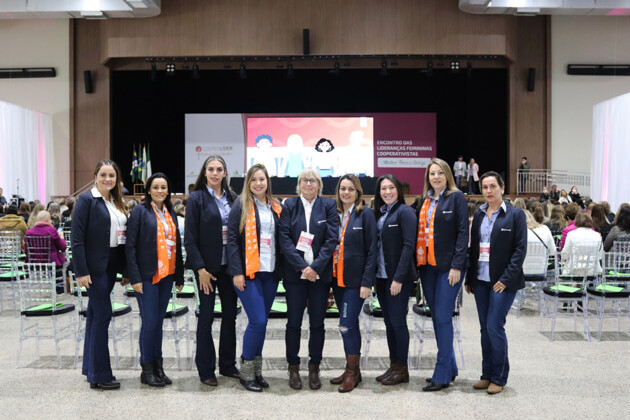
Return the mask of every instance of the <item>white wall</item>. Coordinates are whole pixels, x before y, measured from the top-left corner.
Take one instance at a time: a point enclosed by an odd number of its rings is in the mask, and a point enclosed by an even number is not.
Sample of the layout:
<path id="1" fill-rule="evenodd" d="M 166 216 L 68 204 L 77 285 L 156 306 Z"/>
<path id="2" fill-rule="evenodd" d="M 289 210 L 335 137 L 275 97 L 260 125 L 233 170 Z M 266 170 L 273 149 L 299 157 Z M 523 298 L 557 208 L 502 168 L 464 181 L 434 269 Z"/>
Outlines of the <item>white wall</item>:
<path id="1" fill-rule="evenodd" d="M 34 19 L 32 20 L 0 20 L 0 68 L 47 67 L 55 67 L 57 74 L 55 78 L 26 79 L 0 79 L 0 100 L 38 111 L 50 114 L 52 123 L 52 168 L 50 172 L 49 191 L 51 195 L 70 195 L 69 128 L 70 115 L 69 110 L 70 96 L 69 19 Z M 8 196 L 15 192 L 15 186 L 4 185 L 4 195 Z"/>
<path id="2" fill-rule="evenodd" d="M 630 64 L 630 17 L 553 16 L 551 22 L 552 48 L 552 71 L 551 78 L 552 94 L 551 109 L 552 169 L 590 172 L 593 117 L 593 106 L 598 103 L 623 94 L 630 92 L 630 76 L 567 76 L 567 64 Z"/>

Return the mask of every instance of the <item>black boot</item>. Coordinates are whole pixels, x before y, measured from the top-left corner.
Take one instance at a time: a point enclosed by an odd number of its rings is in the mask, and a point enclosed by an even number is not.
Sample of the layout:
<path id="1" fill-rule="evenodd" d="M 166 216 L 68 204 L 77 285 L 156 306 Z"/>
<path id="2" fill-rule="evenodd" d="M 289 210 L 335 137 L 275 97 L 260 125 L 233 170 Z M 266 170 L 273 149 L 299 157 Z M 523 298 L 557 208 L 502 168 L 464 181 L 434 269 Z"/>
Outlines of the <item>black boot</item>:
<path id="1" fill-rule="evenodd" d="M 262 387 L 265 388 L 269 388 L 269 383 L 263 378 L 262 373 L 262 356 L 256 356 L 254 360 L 254 367 L 255 379 L 258 384 Z"/>
<path id="2" fill-rule="evenodd" d="M 254 368 L 254 360 L 245 360 L 241 358 L 240 382 L 248 391 L 261 392 L 263 390 L 260 384 L 256 381 L 255 377 Z"/>
<path id="3" fill-rule="evenodd" d="M 141 363 L 142 371 L 140 379 L 142 384 L 146 384 L 153 387 L 164 387 L 165 383 L 162 380 L 158 379 L 154 373 L 153 363 Z"/>
<path id="4" fill-rule="evenodd" d="M 166 375 L 163 369 L 163 361 L 162 359 L 160 360 L 155 360 L 153 363 L 153 371 L 155 376 L 158 380 L 164 382 L 166 386 L 167 385 L 171 385 L 172 384 L 172 380 L 167 376 Z"/>

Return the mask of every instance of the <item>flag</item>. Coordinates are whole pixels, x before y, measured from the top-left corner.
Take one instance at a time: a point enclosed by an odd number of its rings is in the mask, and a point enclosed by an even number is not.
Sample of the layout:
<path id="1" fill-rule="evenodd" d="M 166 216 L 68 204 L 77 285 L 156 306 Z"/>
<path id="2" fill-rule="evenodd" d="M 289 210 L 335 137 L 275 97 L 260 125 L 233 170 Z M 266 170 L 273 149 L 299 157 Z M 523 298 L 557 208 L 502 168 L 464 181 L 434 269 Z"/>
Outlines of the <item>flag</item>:
<path id="1" fill-rule="evenodd" d="M 137 178 L 138 172 L 138 158 L 135 147 L 135 143 L 133 146 L 133 150 L 132 165 L 131 172 L 130 174 L 132 179 L 132 183 L 135 183 Z"/>
<path id="2" fill-rule="evenodd" d="M 139 145 L 138 156 L 138 164 L 136 180 L 137 183 L 142 183 L 143 173 L 145 168 L 144 159 L 143 161 L 142 147 L 143 146 Z"/>
<path id="3" fill-rule="evenodd" d="M 147 159 L 146 146 L 143 146 L 143 155 L 142 159 L 143 163 L 142 180 L 143 183 L 146 183 L 147 177 Z"/>
<path id="4" fill-rule="evenodd" d="M 152 175 L 152 169 L 150 155 L 150 145 L 147 146 L 146 163 L 146 168 L 147 178 L 151 177 Z"/>

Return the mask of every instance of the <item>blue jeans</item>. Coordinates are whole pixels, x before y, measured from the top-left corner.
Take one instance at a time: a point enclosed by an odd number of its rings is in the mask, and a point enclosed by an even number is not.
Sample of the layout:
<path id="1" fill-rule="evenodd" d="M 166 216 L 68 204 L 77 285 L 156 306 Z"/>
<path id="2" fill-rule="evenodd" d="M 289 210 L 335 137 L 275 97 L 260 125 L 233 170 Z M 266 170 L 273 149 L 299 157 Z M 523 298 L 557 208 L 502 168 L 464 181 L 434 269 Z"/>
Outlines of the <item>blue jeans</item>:
<path id="1" fill-rule="evenodd" d="M 409 332 L 406 319 L 408 311 L 408 305 L 411 286 L 411 282 L 403 282 L 400 293 L 395 296 L 391 296 L 390 289 L 393 280 L 377 278 L 375 289 L 382 310 L 384 322 L 386 327 L 386 333 L 389 351 L 389 356 L 390 360 L 407 366 L 407 362 L 409 347 Z"/>
<path id="2" fill-rule="evenodd" d="M 287 361 L 289 365 L 300 365 L 299 353 L 301 336 L 301 328 L 304 311 L 308 304 L 310 334 L 309 339 L 309 365 L 317 365 L 321 364 L 325 335 L 324 323 L 330 287 L 329 283 L 321 280 L 314 282 L 303 279 L 296 281 L 285 281 L 287 309 L 287 322 L 285 340 Z"/>
<path id="3" fill-rule="evenodd" d="M 341 333 L 345 352 L 348 355 L 355 355 L 360 354 L 361 348 L 361 336 L 359 322 L 359 318 L 363 305 L 365 299 L 360 298 L 360 288 L 353 288 L 341 287 L 337 285 L 333 278 L 333 292 L 338 309 L 340 314 L 339 329 Z"/>
<path id="4" fill-rule="evenodd" d="M 453 345 L 453 332 L 452 315 L 456 299 L 461 286 L 464 273 L 463 271 L 459 282 L 452 287 L 449 283 L 448 276 L 449 272 L 442 272 L 434 266 L 424 265 L 420 269 L 420 275 L 423 292 L 431 313 L 432 321 L 438 347 L 437 360 L 432 378 L 433 382 L 439 384 L 448 384 L 453 376 L 457 376 L 458 372 Z"/>
<path id="5" fill-rule="evenodd" d="M 112 315 L 112 307 L 110 295 L 116 281 L 116 271 L 118 256 L 117 248 L 111 248 L 106 272 L 100 275 L 91 275 L 91 284 L 87 291 L 89 298 L 86 313 L 86 322 L 82 372 L 90 383 L 105 383 L 113 380 L 113 374 L 111 368 L 108 344 L 109 340 L 108 330 Z"/>
<path id="6" fill-rule="evenodd" d="M 142 284 L 143 293 L 135 293 L 138 303 L 141 319 L 142 320 L 140 329 L 139 342 L 141 357 L 140 359 L 143 364 L 162 360 L 162 352 L 163 322 L 168 304 L 172 291 L 174 276 L 170 275 L 162 279 L 157 284 L 153 284 L 151 279 L 143 279 Z"/>
<path id="7" fill-rule="evenodd" d="M 214 319 L 215 294 L 218 290 L 222 310 L 219 345 L 219 373 L 229 376 L 236 371 L 236 335 L 235 330 L 237 306 L 237 295 L 234 289 L 232 277 L 227 274 L 227 266 L 223 265 L 218 272 L 212 273 L 218 281 L 212 281 L 213 291 L 206 295 L 199 286 L 198 272 L 194 272 L 199 292 L 199 314 L 197 322 L 197 347 L 195 361 L 201 382 L 211 378 L 215 378 L 216 358 L 215 346 L 212 336 L 212 326 Z"/>
<path id="8" fill-rule="evenodd" d="M 267 272 L 257 272 L 254 279 L 246 278 L 244 292 L 235 288 L 237 294 L 240 299 L 248 317 L 248 323 L 243 338 L 243 348 L 242 357 L 246 360 L 254 360 L 256 356 L 262 356 L 262 351 L 264 343 L 268 318 L 277 290 L 278 284 L 274 279 L 273 273 Z"/>
<path id="9" fill-rule="evenodd" d="M 482 372 L 481 379 L 485 379 L 497 385 L 504 386 L 507 382 L 509 370 L 508 349 L 508 343 L 504 328 L 507 315 L 516 296 L 516 292 L 505 291 L 501 293 L 494 292 L 490 283 L 478 280 L 474 287 L 474 293 L 481 329 L 482 365 Z"/>

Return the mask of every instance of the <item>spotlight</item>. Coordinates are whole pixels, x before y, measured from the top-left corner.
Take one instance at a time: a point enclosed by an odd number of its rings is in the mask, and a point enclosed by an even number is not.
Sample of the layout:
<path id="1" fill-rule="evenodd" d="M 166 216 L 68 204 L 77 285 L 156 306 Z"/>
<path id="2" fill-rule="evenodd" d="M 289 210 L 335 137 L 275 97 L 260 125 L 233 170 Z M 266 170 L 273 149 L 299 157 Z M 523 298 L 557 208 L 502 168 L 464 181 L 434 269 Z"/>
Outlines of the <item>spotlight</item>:
<path id="1" fill-rule="evenodd" d="M 472 79 L 472 64 L 471 62 L 467 62 L 466 69 L 466 77 L 468 80 Z"/>
<path id="2" fill-rule="evenodd" d="M 383 76 L 387 76 L 388 74 L 387 66 L 387 62 L 386 60 L 382 60 L 381 64 L 380 75 Z"/>
<path id="3" fill-rule="evenodd" d="M 334 64 L 333 69 L 329 71 L 329 73 L 334 75 L 337 76 L 340 74 L 340 66 L 339 62 L 336 61 Z"/>
<path id="4" fill-rule="evenodd" d="M 433 62 L 428 60 L 426 73 L 428 77 L 432 77 L 434 73 L 433 72 Z"/>
<path id="5" fill-rule="evenodd" d="M 174 76 L 175 72 L 175 64 L 173 63 L 167 63 L 166 66 L 166 74 L 169 76 Z"/>
<path id="6" fill-rule="evenodd" d="M 196 80 L 200 79 L 199 66 L 195 64 L 195 65 L 192 66 L 192 78 Z"/>
<path id="7" fill-rule="evenodd" d="M 451 72 L 459 72 L 460 68 L 460 62 L 457 60 L 452 60 L 450 63 L 450 68 Z"/>
<path id="8" fill-rule="evenodd" d="M 288 64 L 287 67 L 287 78 L 291 79 L 292 78 L 294 77 L 294 68 L 292 64 Z"/>
<path id="9" fill-rule="evenodd" d="M 239 77 L 242 79 L 247 79 L 247 73 L 245 64 L 241 64 L 239 68 Z"/>
<path id="10" fill-rule="evenodd" d="M 158 81 L 157 80 L 157 72 L 156 65 L 155 63 L 151 63 L 150 78 L 152 82 Z"/>

